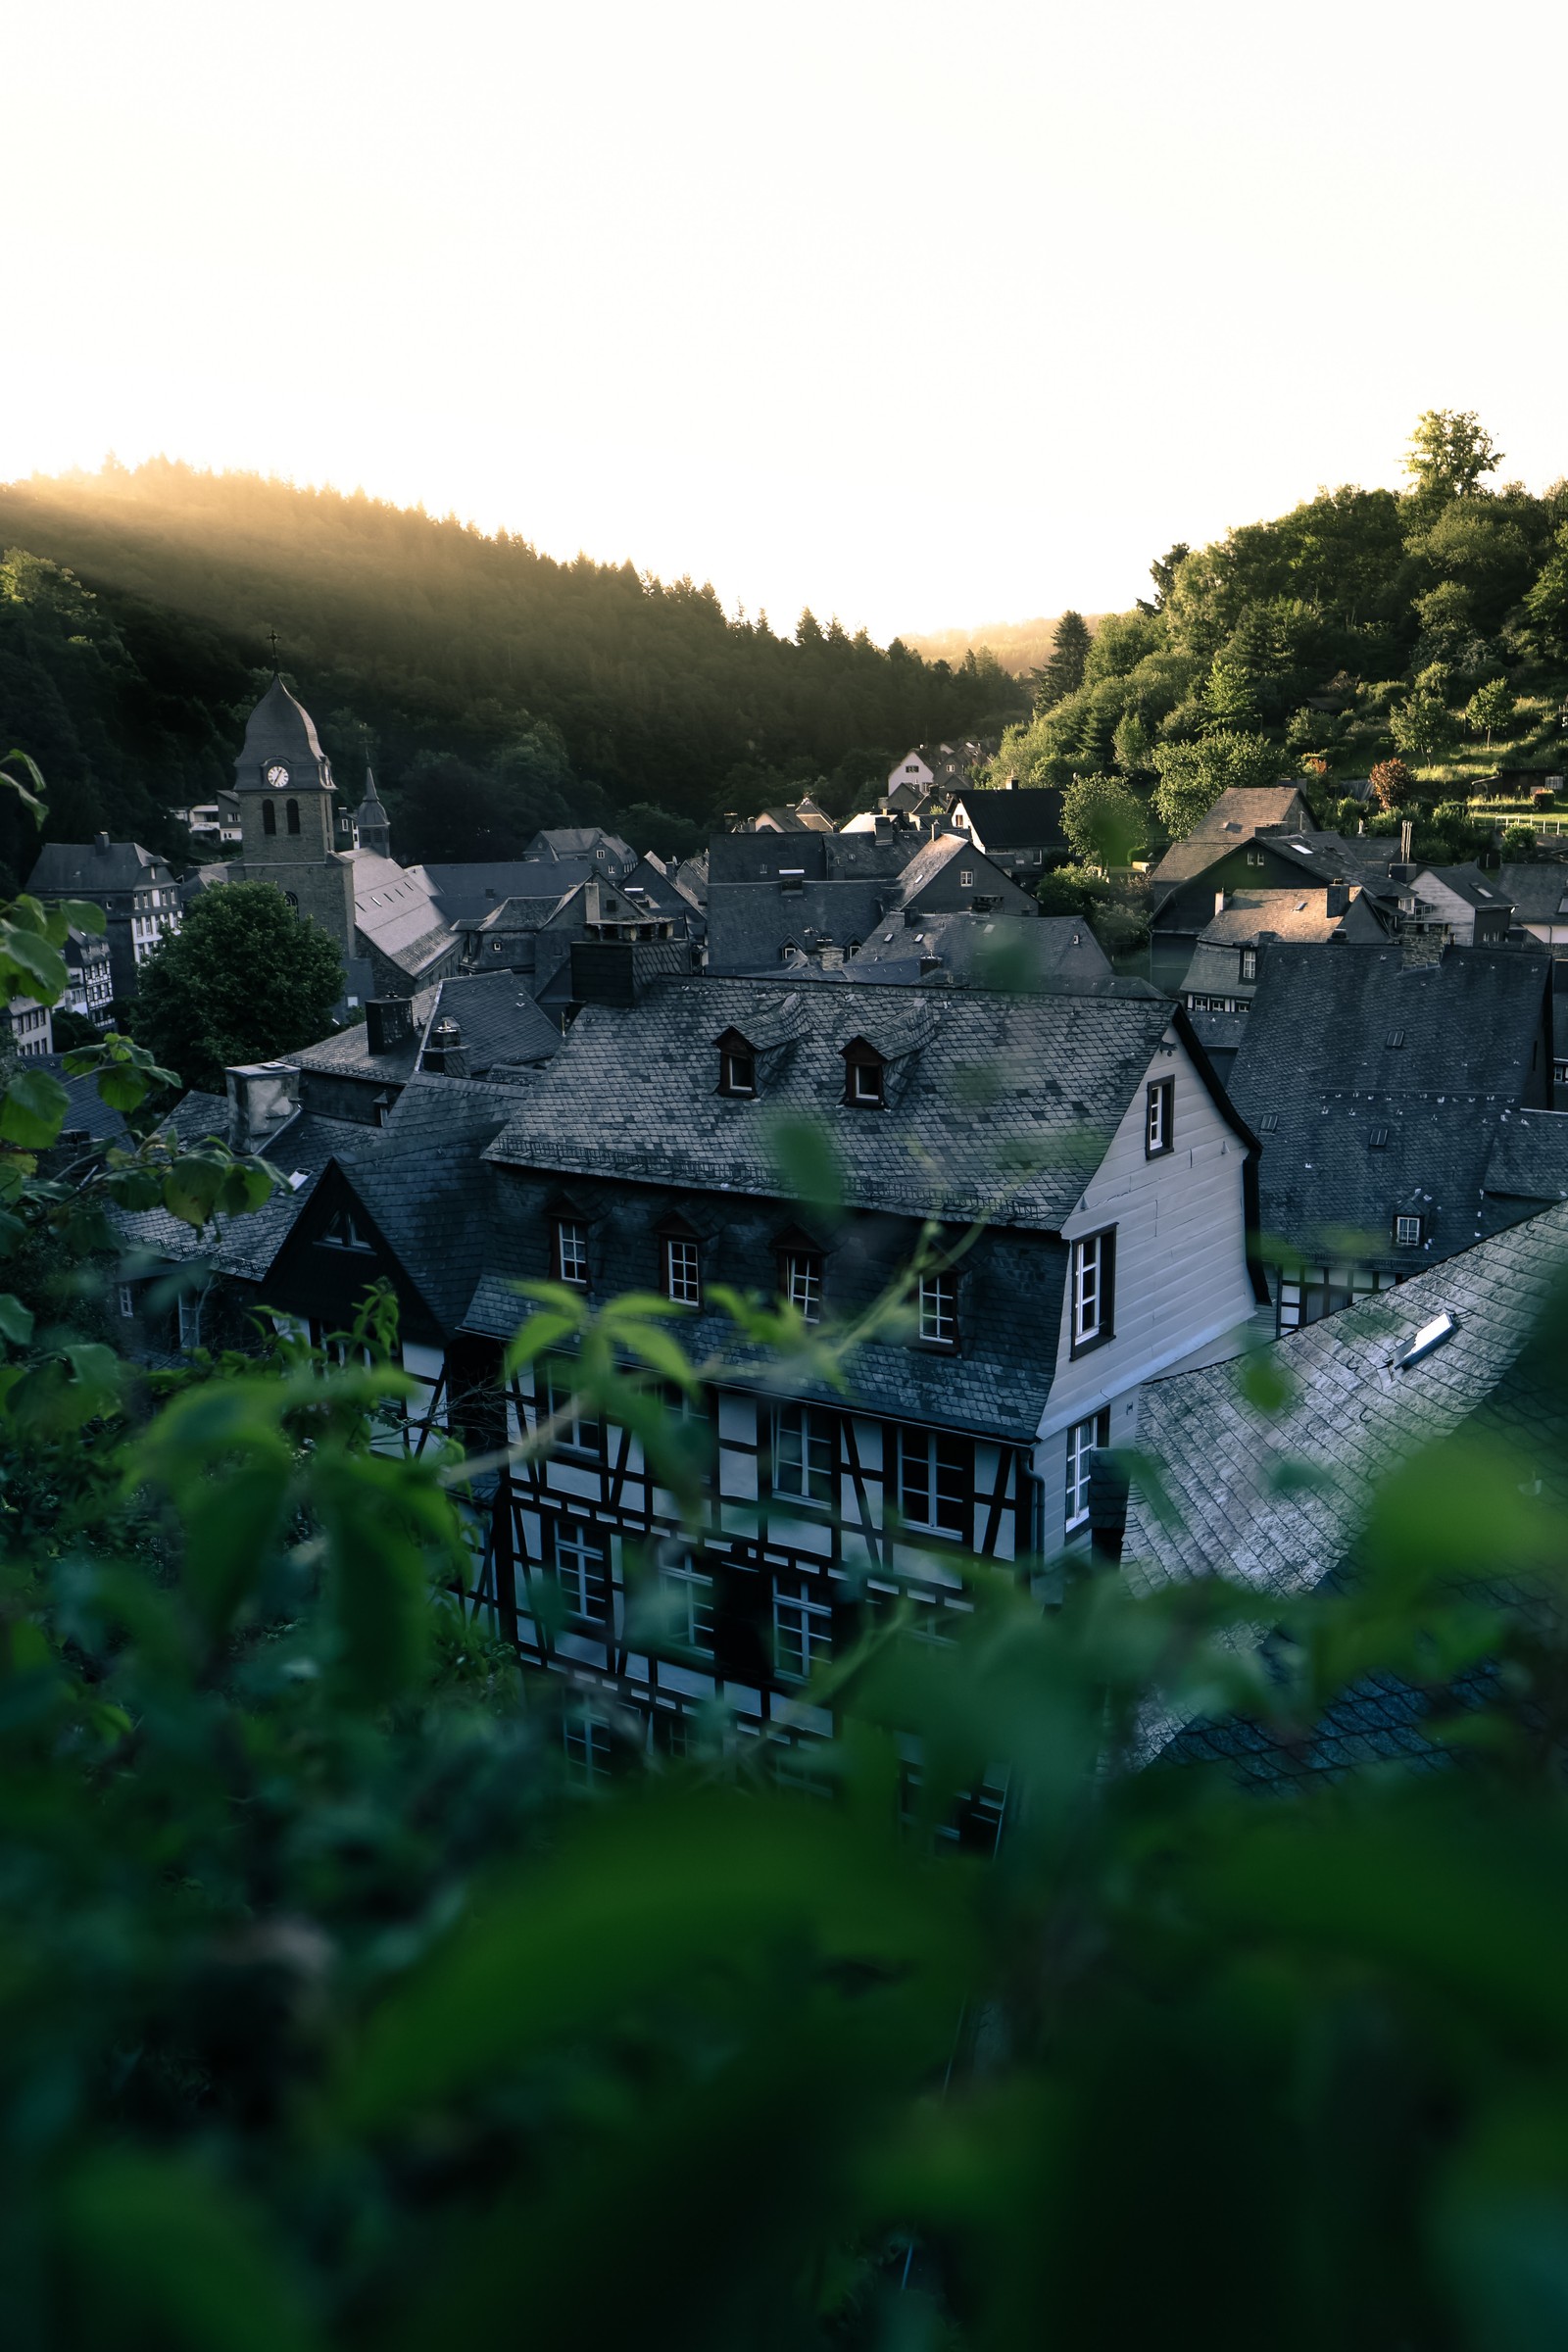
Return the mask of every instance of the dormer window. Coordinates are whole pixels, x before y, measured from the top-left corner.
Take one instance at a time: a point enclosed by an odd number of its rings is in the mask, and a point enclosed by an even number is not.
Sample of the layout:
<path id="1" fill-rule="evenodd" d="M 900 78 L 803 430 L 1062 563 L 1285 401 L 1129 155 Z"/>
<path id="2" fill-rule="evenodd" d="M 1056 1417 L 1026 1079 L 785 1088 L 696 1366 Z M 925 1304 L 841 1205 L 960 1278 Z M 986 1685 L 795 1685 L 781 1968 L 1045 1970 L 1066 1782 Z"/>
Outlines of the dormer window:
<path id="1" fill-rule="evenodd" d="M 559 1216 L 554 1222 L 555 1261 L 555 1278 L 561 1283 L 583 1289 L 587 1288 L 589 1271 L 587 1226 L 578 1219 Z"/>
<path id="2" fill-rule="evenodd" d="M 1244 947 L 1241 952 L 1240 964 L 1240 978 L 1244 981 L 1255 981 L 1257 974 L 1257 950 L 1253 947 Z"/>
<path id="3" fill-rule="evenodd" d="M 1394 1237 L 1396 1248 L 1416 1248 L 1421 1246 L 1424 1238 L 1424 1217 L 1418 1212 L 1397 1212 L 1394 1221 Z"/>
<path id="4" fill-rule="evenodd" d="M 845 1103 L 863 1108 L 882 1108 L 886 1102 L 886 1065 L 882 1055 L 863 1039 L 855 1039 L 842 1050 L 846 1066 Z"/>
<path id="5" fill-rule="evenodd" d="M 796 1309 L 805 1323 L 815 1324 L 822 1318 L 823 1267 L 821 1253 L 812 1248 L 792 1246 L 780 1250 L 780 1293 L 788 1304 Z"/>
<path id="6" fill-rule="evenodd" d="M 758 1090 L 757 1054 L 750 1042 L 739 1032 L 731 1030 L 718 1040 L 719 1070 L 717 1091 L 721 1096 L 744 1099 L 754 1098 Z"/>

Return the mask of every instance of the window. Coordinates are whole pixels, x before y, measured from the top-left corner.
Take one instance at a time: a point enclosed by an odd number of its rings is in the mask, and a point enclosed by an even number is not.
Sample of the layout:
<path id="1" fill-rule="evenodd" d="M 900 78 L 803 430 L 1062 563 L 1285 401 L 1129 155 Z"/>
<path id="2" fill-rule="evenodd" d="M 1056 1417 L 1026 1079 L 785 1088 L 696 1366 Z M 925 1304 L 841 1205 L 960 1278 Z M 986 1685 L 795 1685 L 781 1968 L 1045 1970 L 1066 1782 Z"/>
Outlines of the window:
<path id="1" fill-rule="evenodd" d="M 962 1537 L 970 1533 L 972 1447 L 970 1441 L 935 1432 L 901 1427 L 898 1432 L 898 1498 L 900 1512 L 906 1527 Z"/>
<path id="2" fill-rule="evenodd" d="M 922 1275 L 919 1282 L 918 1304 L 918 1329 L 921 1342 L 932 1346 L 954 1348 L 957 1346 L 957 1277 L 956 1271 L 950 1269 Z"/>
<path id="3" fill-rule="evenodd" d="M 1246 861 L 1248 865 L 1260 867 L 1265 864 L 1265 854 L 1260 850 L 1250 850 L 1246 854 Z"/>
<path id="4" fill-rule="evenodd" d="M 812 1324 L 820 1320 L 822 1299 L 822 1261 L 820 1255 L 812 1251 L 793 1250 L 784 1252 L 782 1293 L 788 1303 L 797 1309 L 805 1323 Z"/>
<path id="5" fill-rule="evenodd" d="M 580 1787 L 591 1788 L 610 1778 L 612 1760 L 611 1733 L 607 1724 L 579 1711 L 564 1718 L 563 1724 L 563 1741 L 569 1775 Z"/>
<path id="6" fill-rule="evenodd" d="M 870 1107 L 881 1107 L 884 1103 L 884 1067 L 880 1059 L 865 1055 L 847 1059 L 847 1080 L 846 1101 L 854 1104 Z"/>
<path id="7" fill-rule="evenodd" d="M 832 1648 L 832 1613 L 830 1601 L 818 1596 L 819 1589 L 808 1579 L 780 1580 L 775 1586 L 773 1604 L 773 1642 L 775 1670 L 781 1680 L 808 1681 L 815 1668 L 830 1659 Z"/>
<path id="8" fill-rule="evenodd" d="M 275 835 L 277 829 L 275 808 L 272 802 L 265 800 L 262 811 L 264 835 L 270 837 Z"/>
<path id="9" fill-rule="evenodd" d="M 680 1564 L 660 1569 L 660 1581 L 666 1640 L 686 1651 L 705 1658 L 712 1656 L 714 1640 L 713 1580 L 696 1568 L 689 1559 Z"/>
<path id="10" fill-rule="evenodd" d="M 1279 1292 L 1278 1326 L 1281 1333 L 1311 1324 L 1348 1305 L 1361 1297 L 1374 1295 L 1395 1287 L 1398 1277 L 1390 1270 L 1318 1265 L 1291 1268 L 1282 1273 Z"/>
<path id="11" fill-rule="evenodd" d="M 970 888 L 973 884 L 974 876 L 972 868 L 961 868 L 958 877 L 960 888 Z"/>
<path id="12" fill-rule="evenodd" d="M 1379 1125 L 1372 1129 L 1370 1135 L 1370 1148 L 1374 1150 L 1383 1150 L 1388 1147 L 1390 1136 L 1390 1128 L 1386 1125 Z"/>
<path id="13" fill-rule="evenodd" d="M 1240 964 L 1240 978 L 1244 981 L 1255 980 L 1257 973 L 1257 950 L 1251 947 L 1244 947 L 1241 952 Z"/>
<path id="14" fill-rule="evenodd" d="M 339 1207 L 331 1216 L 318 1238 L 321 1246 L 368 1253 L 373 1252 L 373 1244 L 359 1226 L 354 1211 L 347 1207 Z"/>
<path id="15" fill-rule="evenodd" d="M 177 1303 L 177 1322 L 179 1346 L 182 1349 L 197 1348 L 200 1344 L 201 1298 L 199 1294 L 180 1294 Z"/>
<path id="16" fill-rule="evenodd" d="M 1113 1337 L 1114 1227 L 1074 1242 L 1071 1247 L 1072 1348 L 1074 1354 Z"/>
<path id="17" fill-rule="evenodd" d="M 1147 1089 L 1146 1119 L 1146 1157 L 1151 1158 L 1170 1152 L 1174 1149 L 1173 1128 L 1174 1079 L 1166 1078 L 1150 1083 Z"/>
<path id="18" fill-rule="evenodd" d="M 1279 1121 L 1279 1113 L 1272 1111 L 1262 1113 L 1258 1121 L 1258 1134 L 1270 1134 L 1278 1131 Z"/>
<path id="19" fill-rule="evenodd" d="M 1395 1241 L 1397 1248 L 1418 1247 L 1422 1242 L 1424 1220 L 1419 1213 L 1401 1213 L 1396 1214 L 1395 1220 Z"/>
<path id="20" fill-rule="evenodd" d="M 554 1442 L 561 1452 L 597 1456 L 601 1446 L 602 1423 L 585 1400 L 574 1396 L 572 1373 L 564 1363 L 546 1367 L 535 1396 L 540 1418 L 561 1422 Z"/>
<path id="21" fill-rule="evenodd" d="M 666 1237 L 663 1244 L 664 1258 L 665 1294 L 671 1301 L 695 1307 L 701 1305 L 700 1255 L 698 1242 L 694 1239 Z"/>
<path id="22" fill-rule="evenodd" d="M 739 1044 L 720 1048 L 719 1094 L 734 1097 L 753 1097 L 757 1090 L 756 1054 L 749 1047 Z"/>
<path id="23" fill-rule="evenodd" d="M 1396 1028 L 1389 1032 L 1386 1039 L 1386 1047 L 1391 1050 L 1402 1049 L 1405 1041 L 1405 1031 L 1401 1028 Z"/>
<path id="24" fill-rule="evenodd" d="M 121 1317 L 126 1319 L 132 1318 L 134 1313 L 134 1305 L 132 1290 L 128 1285 L 120 1285 L 118 1291 L 119 1313 Z"/>
<path id="25" fill-rule="evenodd" d="M 1065 1497 L 1065 1531 L 1070 1533 L 1086 1524 L 1089 1518 L 1090 1467 L 1094 1451 L 1109 1444 L 1109 1410 L 1105 1409 L 1069 1429 L 1067 1436 Z"/>
<path id="26" fill-rule="evenodd" d="M 589 1276 L 587 1227 L 578 1220 L 558 1217 L 555 1222 L 556 1278 L 562 1283 L 587 1289 Z"/>
<path id="27" fill-rule="evenodd" d="M 821 1408 L 796 1403 L 782 1403 L 774 1409 L 771 1447 L 771 1490 L 776 1496 L 822 1505 L 834 1502 L 837 1460 L 837 1417 Z"/>
<path id="28" fill-rule="evenodd" d="M 582 1522 L 564 1521 L 556 1524 L 554 1544 L 554 1573 L 569 1624 L 579 1626 L 604 1626 L 609 1618 L 609 1558 L 607 1542 Z"/>
<path id="29" fill-rule="evenodd" d="M 781 962 L 787 964 L 793 961 L 800 952 L 795 942 L 787 939 L 782 945 L 779 952 L 779 958 Z"/>
<path id="30" fill-rule="evenodd" d="M 286 829 L 289 835 L 298 836 L 301 830 L 299 805 L 296 800 L 290 799 L 285 806 Z"/>

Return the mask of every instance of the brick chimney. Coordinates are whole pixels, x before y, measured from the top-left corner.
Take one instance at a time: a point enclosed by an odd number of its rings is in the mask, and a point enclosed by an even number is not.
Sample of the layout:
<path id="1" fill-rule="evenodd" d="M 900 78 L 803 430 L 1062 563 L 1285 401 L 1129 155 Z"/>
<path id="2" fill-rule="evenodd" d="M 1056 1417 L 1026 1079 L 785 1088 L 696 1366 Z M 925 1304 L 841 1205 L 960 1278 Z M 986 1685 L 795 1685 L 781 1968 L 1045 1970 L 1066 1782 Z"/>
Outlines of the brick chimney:
<path id="1" fill-rule="evenodd" d="M 238 1154 L 264 1154 L 270 1142 L 295 1114 L 300 1104 L 300 1081 L 298 1068 L 285 1062 L 277 1061 L 236 1066 L 224 1070 L 228 1104 L 228 1145 Z"/>
<path id="2" fill-rule="evenodd" d="M 1329 883 L 1326 889 L 1326 915 L 1330 918 L 1343 917 L 1348 911 L 1349 901 L 1349 886 L 1346 881 L 1336 880 Z"/>

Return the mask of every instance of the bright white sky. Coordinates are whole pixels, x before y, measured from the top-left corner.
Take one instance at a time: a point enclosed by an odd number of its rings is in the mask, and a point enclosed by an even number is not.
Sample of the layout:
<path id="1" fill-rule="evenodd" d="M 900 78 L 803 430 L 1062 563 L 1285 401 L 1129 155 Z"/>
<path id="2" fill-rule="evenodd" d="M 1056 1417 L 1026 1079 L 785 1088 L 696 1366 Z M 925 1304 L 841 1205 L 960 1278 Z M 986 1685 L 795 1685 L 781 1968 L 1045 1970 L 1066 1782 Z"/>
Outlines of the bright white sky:
<path id="1" fill-rule="evenodd" d="M 74 1 L 73 6 L 0 6 L 6 101 L 0 478 L 156 452 L 334 483 L 520 530 L 542 547 L 692 575 L 788 628 L 804 603 L 875 634 L 1131 603 L 1155 552 L 1284 508 L 1324 481 L 1395 482 L 1409 425 L 1425 406 L 1476 408 L 1533 487 L 1568 469 L 1565 173 L 1552 115 L 1568 45 L 1564 11 L 1511 0 L 1324 0 L 1308 12 L 1238 0 L 971 0 L 962 10 L 914 0 L 515 0 Z"/>

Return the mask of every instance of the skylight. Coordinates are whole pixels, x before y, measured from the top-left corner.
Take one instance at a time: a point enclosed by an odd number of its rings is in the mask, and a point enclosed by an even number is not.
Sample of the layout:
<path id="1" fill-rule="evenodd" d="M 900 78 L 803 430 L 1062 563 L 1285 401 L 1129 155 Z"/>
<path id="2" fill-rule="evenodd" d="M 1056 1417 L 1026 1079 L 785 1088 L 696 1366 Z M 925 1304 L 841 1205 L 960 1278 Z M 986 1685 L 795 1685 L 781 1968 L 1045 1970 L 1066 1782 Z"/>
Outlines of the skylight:
<path id="1" fill-rule="evenodd" d="M 1459 1327 L 1457 1317 L 1446 1310 L 1420 1328 L 1403 1353 L 1395 1359 L 1395 1369 L 1405 1370 L 1412 1368 L 1452 1336 Z"/>

